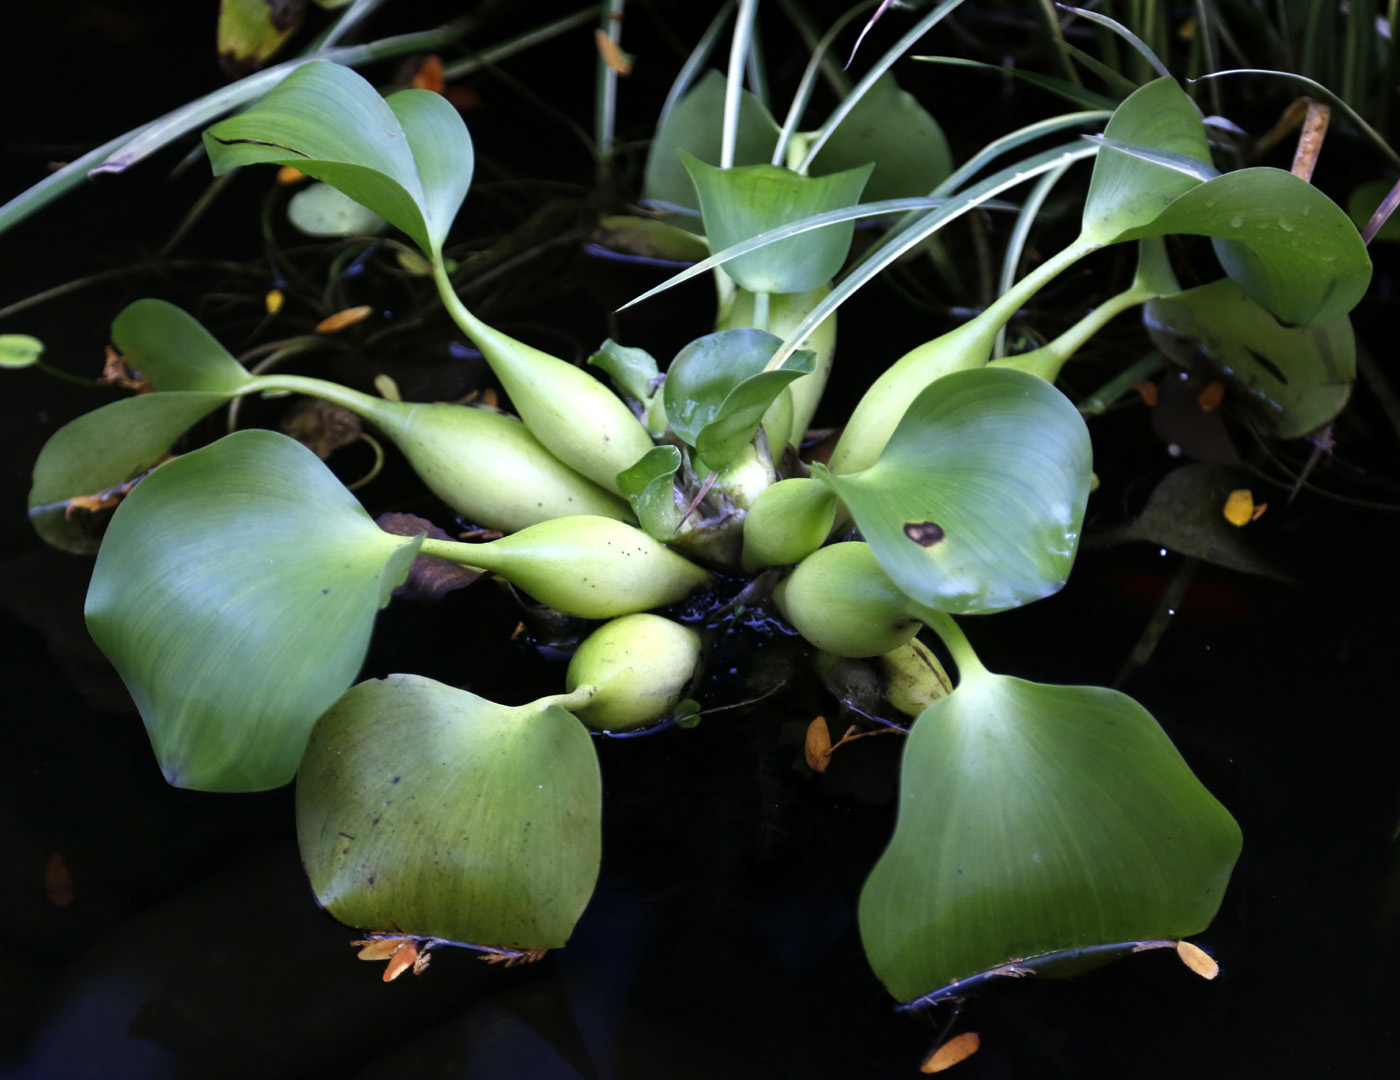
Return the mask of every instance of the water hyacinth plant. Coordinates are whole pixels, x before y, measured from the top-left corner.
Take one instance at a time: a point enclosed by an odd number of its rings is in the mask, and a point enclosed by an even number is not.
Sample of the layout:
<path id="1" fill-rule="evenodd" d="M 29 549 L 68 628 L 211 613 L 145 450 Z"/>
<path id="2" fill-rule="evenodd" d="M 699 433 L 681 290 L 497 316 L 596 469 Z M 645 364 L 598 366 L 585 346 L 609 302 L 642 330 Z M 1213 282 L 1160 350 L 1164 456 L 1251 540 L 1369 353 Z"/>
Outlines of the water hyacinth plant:
<path id="1" fill-rule="evenodd" d="M 1114 689 L 1043 684 L 987 671 L 957 620 L 1020 608 L 1063 588 L 1079 550 L 1095 468 L 1087 415 L 1056 384 L 1064 365 L 1114 317 L 1137 306 L 1166 356 L 1226 376 L 1274 439 L 1320 430 L 1345 404 L 1356 365 L 1348 315 L 1368 289 L 1372 264 L 1352 218 L 1304 178 L 1275 168 L 1234 168 L 1179 80 L 1149 69 L 1104 102 L 1002 136 L 956 169 L 937 122 L 888 71 L 961 2 L 946 0 L 918 19 L 813 131 L 798 131 L 834 31 L 816 51 L 782 123 L 744 86 L 755 4 L 741 3 L 728 70 L 682 80 L 652 142 L 640 195 L 672 216 L 614 222 L 699 258 L 634 303 L 703 274 L 716 284 L 715 327 L 661 363 L 640 343 L 608 340 L 578 366 L 488 326 L 459 296 L 450 236 L 476 167 L 468 125 L 442 95 L 420 88 L 383 96 L 350 68 L 323 58 L 295 66 L 244 111 L 206 127 L 202 144 L 216 176 L 264 165 L 296 169 L 392 227 L 459 333 L 481 353 L 508 407 L 380 398 L 327 379 L 245 367 L 191 315 L 162 299 L 135 300 L 112 323 L 112 343 L 148 391 L 96 409 L 58 431 L 35 462 L 29 516 L 49 544 L 97 557 L 86 609 L 89 630 L 130 689 L 168 782 L 207 791 L 258 791 L 296 782 L 298 842 L 316 900 L 346 925 L 426 951 L 459 943 L 517 960 L 564 946 L 599 877 L 604 800 L 593 738 L 692 726 L 716 607 L 763 609 L 804 641 L 815 666 L 870 661 L 904 740 L 896 824 L 886 850 L 872 853 L 858 918 L 870 967 L 901 1006 L 936 1004 L 983 980 L 1178 941 L 1210 925 L 1242 845 L 1240 830 L 1145 709 Z M 1075 237 L 956 328 L 895 357 L 843 329 L 842 347 L 879 372 L 820 459 L 807 437 L 837 360 L 836 313 L 857 288 L 941 244 L 940 229 L 985 209 L 1017 213 L 1024 226 L 1079 163 L 1089 174 Z M 501 578 L 533 605 L 589 623 L 555 692 L 513 707 L 410 673 L 357 683 L 378 612 L 425 559 Z M 170 458 L 195 423 L 247 397 L 292 395 L 327 401 L 372 425 L 451 512 L 480 530 L 466 541 L 381 528 L 317 455 L 287 435 L 247 428 Z M 1133 245 L 1133 280 L 1050 341 L 1009 352 L 1005 329 L 1030 299 L 1080 260 L 1113 245 Z M 100 492 L 118 503 L 98 543 L 80 507 Z M 1203 238 L 1191 253 L 1189 286 L 1168 237 Z M 18 337 L 6 350 L 26 363 L 39 353 Z M 874 239 L 855 246 L 857 222 L 880 223 Z"/>

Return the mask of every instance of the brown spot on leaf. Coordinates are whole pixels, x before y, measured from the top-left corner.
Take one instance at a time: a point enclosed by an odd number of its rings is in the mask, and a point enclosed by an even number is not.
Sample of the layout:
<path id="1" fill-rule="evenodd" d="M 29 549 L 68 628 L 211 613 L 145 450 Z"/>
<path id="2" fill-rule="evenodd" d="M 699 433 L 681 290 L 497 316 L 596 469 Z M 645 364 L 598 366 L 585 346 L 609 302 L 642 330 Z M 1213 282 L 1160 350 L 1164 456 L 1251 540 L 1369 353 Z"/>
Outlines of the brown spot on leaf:
<path id="1" fill-rule="evenodd" d="M 932 547 L 944 539 L 946 533 L 941 526 L 933 522 L 909 522 L 904 525 L 903 530 L 906 536 L 922 547 L 927 548 Z"/>

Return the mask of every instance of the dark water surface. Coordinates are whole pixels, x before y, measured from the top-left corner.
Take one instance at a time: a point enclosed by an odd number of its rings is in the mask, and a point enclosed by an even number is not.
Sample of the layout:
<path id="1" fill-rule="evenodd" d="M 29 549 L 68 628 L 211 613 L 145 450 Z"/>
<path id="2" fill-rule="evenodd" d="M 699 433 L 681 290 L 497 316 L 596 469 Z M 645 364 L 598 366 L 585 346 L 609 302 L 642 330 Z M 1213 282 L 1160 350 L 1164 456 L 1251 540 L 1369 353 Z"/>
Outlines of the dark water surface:
<path id="1" fill-rule="evenodd" d="M 804 723 L 834 704 L 813 688 L 758 708 L 715 714 L 693 731 L 599 744 L 605 784 L 604 874 L 570 945 L 536 965 L 505 970 L 445 951 L 425 974 L 382 985 L 379 966 L 355 962 L 348 931 L 317 911 L 297 861 L 290 790 L 247 796 L 208 795 L 166 787 L 124 690 L 84 634 L 80 610 L 91 562 L 43 548 L 22 513 L 32 459 L 52 430 L 99 399 L 31 372 L 5 373 L 0 449 L 0 620 L 6 759 L 0 797 L 0 1079 L 269 1077 L 622 1078 L 911 1078 L 943 1021 L 900 1017 L 863 960 L 853 912 L 862 880 L 890 832 L 897 739 L 868 739 L 842 751 L 824 778 L 799 765 Z M 1006 981 L 969 1000 L 959 1027 L 981 1032 L 983 1048 L 955 1077 L 1395 1077 L 1400 899 L 1400 752 L 1395 703 L 1396 518 L 1303 496 L 1292 509 L 1275 508 L 1251 529 L 1256 544 L 1298 580 L 1291 587 L 1204 568 L 1150 664 L 1123 685 L 1159 719 L 1198 774 L 1241 822 L 1246 848 L 1216 923 L 1199 938 L 1223 963 L 1216 983 L 1192 977 L 1169 952 L 1143 954 L 1072 981 Z M 24 44 L 8 78 L 2 197 L 38 179 L 37 163 L 106 138 L 212 86 L 212 5 L 181 5 L 165 26 L 141 3 L 55 1 L 0 18 Z M 1047 681 L 1110 683 L 1180 560 L 1146 546 L 1085 552 L 1062 595 L 967 629 L 990 668 Z M 158 247 L 205 184 L 202 162 L 172 184 L 163 179 L 178 153 L 134 175 L 104 179 L 1 240 L 5 302 Z M 367 674 L 413 670 L 511 701 L 553 691 L 561 669 L 506 641 L 517 615 L 503 597 L 478 588 L 435 607 L 398 602 L 383 614 Z M 6 320 L 0 330 L 37 333 L 59 367 L 92 372 L 113 314 L 131 297 L 116 286 Z M 486 81 L 487 109 L 471 122 L 481 154 L 533 176 L 538 152 L 514 125 L 511 93 Z M 1395 437 L 1365 388 L 1340 430 L 1343 456 L 1372 471 L 1396 475 Z M 199 227 L 179 250 L 192 256 L 255 255 L 257 195 L 232 194 L 228 214 L 248 236 Z M 850 316 L 888 327 L 890 359 L 928 332 L 887 296 Z M 724 655 L 758 685 L 788 660 L 740 639 Z M 1391 320 L 1373 304 L 1361 337 L 1394 375 Z M 569 51 L 517 72 L 543 94 L 576 61 Z M 1171 461 L 1144 429 L 1128 468 L 1165 473 Z M 587 160 L 576 146 L 551 166 L 587 179 Z M 182 299 L 179 277 L 148 283 L 150 294 Z M 602 337 L 602 324 L 585 316 L 569 333 Z M 634 338 L 680 330 L 632 324 Z"/>

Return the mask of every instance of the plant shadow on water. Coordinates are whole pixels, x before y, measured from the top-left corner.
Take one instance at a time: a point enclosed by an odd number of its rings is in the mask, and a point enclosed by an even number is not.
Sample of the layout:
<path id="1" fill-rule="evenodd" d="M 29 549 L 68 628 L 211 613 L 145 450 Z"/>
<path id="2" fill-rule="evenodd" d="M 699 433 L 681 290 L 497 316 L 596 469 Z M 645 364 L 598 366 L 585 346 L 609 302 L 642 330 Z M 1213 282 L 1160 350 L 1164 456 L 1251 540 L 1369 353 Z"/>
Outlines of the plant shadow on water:
<path id="1" fill-rule="evenodd" d="M 297 856 L 291 789 L 235 797 L 167 787 L 143 728 L 80 619 L 91 562 L 44 547 L 21 512 L 37 450 L 59 425 L 92 404 L 31 372 L 6 373 L 0 608 L 5 650 L 10 766 L 0 792 L 6 829 L 0 852 L 0 968 L 7 1006 L 0 1028 L 0 1080 L 58 1077 L 378 1077 L 411 1073 L 460 1077 L 892 1077 L 913 1075 L 949 1014 L 935 1009 L 927 1022 L 898 1015 L 863 954 L 855 914 L 860 887 L 891 831 L 900 738 L 865 739 L 841 750 L 821 776 L 801 764 L 806 722 L 836 705 L 811 679 L 759 705 L 706 715 L 695 729 L 596 742 L 605 787 L 602 877 L 566 948 L 509 970 L 445 949 L 425 974 L 382 985 L 379 966 L 352 962 L 351 931 L 317 910 Z M 1253 538 L 1296 582 L 1287 585 L 1204 566 L 1150 660 L 1123 685 L 1156 716 L 1203 782 L 1239 819 L 1246 843 L 1219 915 L 1201 939 L 1223 963 L 1215 983 L 1194 979 L 1164 950 L 1122 961 L 1077 979 L 995 981 L 963 1006 L 984 1047 L 955 1074 L 971 1077 L 1388 1076 L 1400 1047 L 1391 982 L 1400 912 L 1400 795 L 1393 775 L 1400 744 L 1386 704 L 1396 586 L 1390 517 L 1302 496 L 1293 510 L 1260 518 Z M 980 653 L 1029 679 L 1110 685 L 1181 561 L 1141 543 L 1080 553 L 1068 585 L 1057 595 L 991 620 L 966 620 Z M 379 616 L 365 677 L 410 670 L 512 705 L 558 688 L 564 663 L 510 637 L 520 613 L 505 593 L 484 581 L 435 603 L 397 601 Z M 180 180 L 181 199 L 122 179 L 119 193 L 83 192 L 5 237 L 34 258 L 6 260 L 4 301 L 72 273 L 54 252 L 102 236 L 100 251 L 118 259 L 170 231 L 207 180 Z M 732 632 L 701 696 L 707 706 L 759 695 L 797 663 L 793 646 Z M 118 289 L 38 309 L 27 326 L 57 354 L 100 356 L 112 317 L 129 296 Z M 80 86 L 116 47 L 134 63 L 142 47 L 71 27 L 79 4 L 56 4 L 34 40 L 64 46 Z M 1400 463 L 1380 409 L 1362 392 L 1352 406 L 1350 432 L 1368 470 L 1393 477 Z M 927 335 L 897 298 L 867 289 L 842 317 L 889 327 L 891 357 Z M 600 322 L 576 296 L 521 308 L 521 322 L 555 323 L 591 348 Z M 1394 269 L 1377 256 L 1376 301 L 1357 319 L 1360 339 L 1383 357 L 1393 311 Z M 122 130 L 183 98 L 177 92 L 115 117 L 89 83 L 92 134 Z M 1137 455 L 1113 462 L 1126 475 L 1160 476 L 1170 466 L 1161 444 L 1137 435 Z M 399 509 L 392 472 L 363 495 L 370 510 Z M 165 31 L 188 42 L 208 33 L 189 13 Z M 1145 421 L 1124 411 L 1105 418 L 1096 440 Z M 483 119 L 477 145 L 509 160 Z M 189 242 L 226 255 L 215 228 Z M 21 142 L 37 143 L 52 125 L 33 122 Z M 1090 501 L 1090 526 L 1117 511 Z M 114 198 L 133 220 L 111 228 Z M 831 396 L 849 404 L 859 387 L 838 385 Z M 179 302 L 179 281 L 167 281 L 159 293 Z"/>

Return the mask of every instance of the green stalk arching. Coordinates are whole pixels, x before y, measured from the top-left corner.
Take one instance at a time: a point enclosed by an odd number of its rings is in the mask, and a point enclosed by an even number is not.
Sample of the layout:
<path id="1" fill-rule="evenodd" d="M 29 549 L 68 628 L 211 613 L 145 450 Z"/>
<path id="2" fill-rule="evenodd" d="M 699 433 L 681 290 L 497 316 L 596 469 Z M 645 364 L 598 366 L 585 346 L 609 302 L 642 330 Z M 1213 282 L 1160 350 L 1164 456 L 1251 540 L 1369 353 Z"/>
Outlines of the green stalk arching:
<path id="1" fill-rule="evenodd" d="M 829 466 L 834 474 L 859 472 L 874 464 L 910 404 L 930 383 L 950 372 L 983 366 L 989 361 L 997 332 L 1031 296 L 1066 268 L 1102 245 L 1081 237 L 1031 272 L 973 320 L 910 351 L 892 365 L 870 388 L 856 407 L 832 455 Z"/>
<path id="2" fill-rule="evenodd" d="M 440 295 L 453 319 L 481 351 L 527 428 L 559 460 L 613 493 L 621 494 L 616 475 L 636 463 L 654 444 L 648 431 L 617 396 L 586 371 L 516 340 L 478 320 L 459 300 L 440 259 L 434 261 L 434 276 Z"/>
<path id="3" fill-rule="evenodd" d="M 835 311 L 797 345 L 816 352 L 814 371 L 799 378 L 786 388 L 792 402 L 793 412 L 789 442 L 794 446 L 799 445 L 813 418 L 831 372 L 836 345 L 836 316 Z M 802 293 L 770 294 L 767 330 L 785 340 L 813 308 L 831 292 L 831 285 L 827 284 Z M 717 321 L 716 330 L 723 330 L 753 325 L 754 309 L 754 294 L 744 289 L 737 289 Z"/>
<path id="4" fill-rule="evenodd" d="M 609 518 L 583 515 L 553 519 L 487 543 L 471 544 L 425 539 L 420 552 L 497 573 L 555 611 L 587 618 L 604 619 L 648 610 L 677 602 L 709 581 L 709 573 L 632 526 Z"/>
<path id="5" fill-rule="evenodd" d="M 468 521 L 508 533 L 558 517 L 584 514 L 634 521 L 629 504 L 558 461 L 517 419 L 487 410 L 451 404 L 392 402 L 322 380 L 288 375 L 256 376 L 245 392 L 275 389 L 302 393 L 338 404 L 379 427 L 400 449 L 427 487 Z"/>

